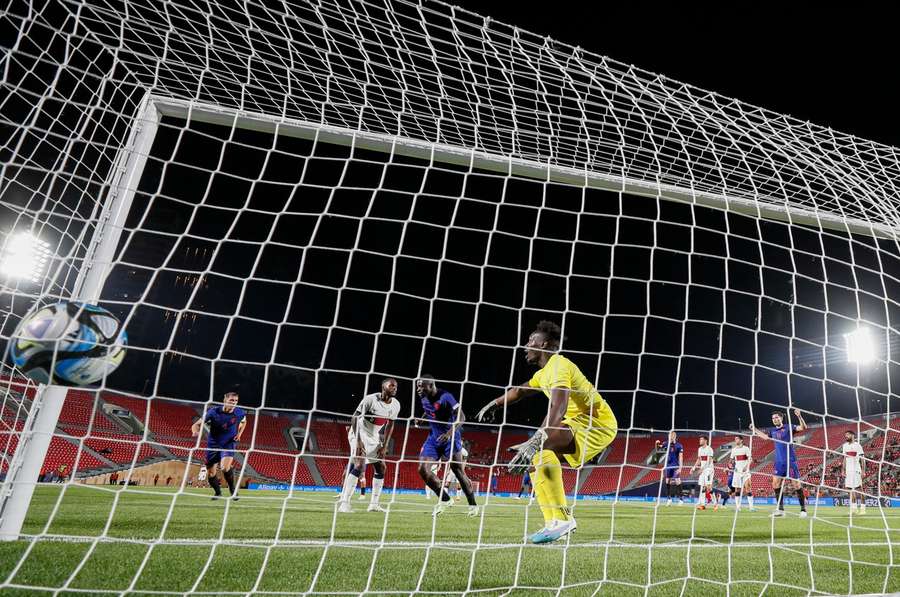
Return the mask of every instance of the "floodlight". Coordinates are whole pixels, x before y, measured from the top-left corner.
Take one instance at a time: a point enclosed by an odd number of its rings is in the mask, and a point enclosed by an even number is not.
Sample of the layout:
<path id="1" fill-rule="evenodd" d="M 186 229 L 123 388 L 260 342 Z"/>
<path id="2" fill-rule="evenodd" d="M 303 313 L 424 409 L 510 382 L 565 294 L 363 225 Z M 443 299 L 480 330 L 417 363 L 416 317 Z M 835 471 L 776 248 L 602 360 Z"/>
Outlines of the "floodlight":
<path id="1" fill-rule="evenodd" d="M 869 329 L 865 327 L 859 327 L 856 330 L 845 335 L 847 346 L 847 360 L 852 363 L 863 364 L 870 362 L 876 358 L 876 348 Z"/>
<path id="2" fill-rule="evenodd" d="M 34 283 L 40 281 L 47 268 L 51 253 L 49 244 L 30 233 L 24 232 L 9 237 L 0 255 L 0 273 L 10 278 L 29 280 Z"/>

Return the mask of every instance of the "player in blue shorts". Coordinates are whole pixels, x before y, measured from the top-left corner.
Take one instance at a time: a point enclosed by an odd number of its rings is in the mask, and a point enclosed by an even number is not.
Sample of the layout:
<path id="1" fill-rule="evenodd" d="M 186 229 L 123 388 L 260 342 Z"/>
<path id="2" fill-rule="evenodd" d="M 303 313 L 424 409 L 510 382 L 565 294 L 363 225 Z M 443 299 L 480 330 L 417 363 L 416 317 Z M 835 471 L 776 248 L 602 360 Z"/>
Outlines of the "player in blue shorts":
<path id="1" fill-rule="evenodd" d="M 205 423 L 208 427 L 206 461 L 205 466 L 208 473 L 208 481 L 215 494 L 212 499 L 218 499 L 221 495 L 221 485 L 217 475 L 220 467 L 232 497 L 237 500 L 235 487 L 234 472 L 232 468 L 234 451 L 246 425 L 246 416 L 244 410 L 236 406 L 239 399 L 238 392 L 230 391 L 224 395 L 223 405 L 214 407 L 208 410 L 205 417 L 195 422 L 191 429 L 193 436 L 198 437 Z"/>
<path id="2" fill-rule="evenodd" d="M 774 411 L 771 415 L 772 422 L 774 427 L 765 432 L 755 429 L 751 424 L 750 428 L 758 437 L 775 440 L 774 473 L 772 479 L 772 485 L 777 497 L 778 507 L 772 516 L 777 517 L 785 515 L 783 502 L 785 490 L 783 486 L 785 479 L 789 481 L 792 487 L 796 492 L 801 507 L 800 518 L 807 517 L 804 491 L 801 482 L 793 445 L 794 433 L 800 433 L 806 430 L 807 426 L 799 409 L 793 411 L 799 425 L 785 424 L 785 415 L 779 411 Z"/>
<path id="3" fill-rule="evenodd" d="M 683 447 L 681 443 L 677 441 L 677 435 L 675 431 L 671 431 L 669 435 L 669 439 L 666 450 L 666 463 L 664 469 L 664 477 L 667 487 L 667 498 L 666 506 L 671 505 L 673 497 L 678 496 L 680 504 L 684 504 L 681 493 L 681 487 L 682 481 L 680 475 L 681 469 L 683 466 Z"/>
<path id="4" fill-rule="evenodd" d="M 449 466 L 457 480 L 469 504 L 468 516 L 477 516 L 479 512 L 469 480 L 464 471 L 463 464 L 461 435 L 459 428 L 465 419 L 459 404 L 450 393 L 437 387 L 433 376 L 425 375 L 416 381 L 416 390 L 424 410 L 424 419 L 429 423 L 430 433 L 420 451 L 419 473 L 426 484 L 440 498 L 434 514 L 440 514 L 453 503 L 448 492 L 444 490 L 432 470 L 432 465 L 445 460 L 449 462 Z"/>

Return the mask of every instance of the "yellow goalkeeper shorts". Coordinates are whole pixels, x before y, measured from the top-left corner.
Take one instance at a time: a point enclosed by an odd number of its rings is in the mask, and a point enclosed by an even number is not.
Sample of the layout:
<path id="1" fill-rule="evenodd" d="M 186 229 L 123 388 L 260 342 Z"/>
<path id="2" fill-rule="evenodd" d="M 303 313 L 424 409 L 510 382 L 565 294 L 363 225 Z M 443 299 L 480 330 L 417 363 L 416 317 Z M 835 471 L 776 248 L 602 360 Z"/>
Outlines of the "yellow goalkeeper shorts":
<path id="1" fill-rule="evenodd" d="M 615 438 L 618 430 L 616 417 L 608 410 L 598 416 L 592 417 L 588 413 L 580 414 L 572 418 L 564 418 L 562 424 L 571 430 L 575 440 L 576 452 L 564 455 L 570 466 L 577 468 L 590 461 L 605 449 Z"/>

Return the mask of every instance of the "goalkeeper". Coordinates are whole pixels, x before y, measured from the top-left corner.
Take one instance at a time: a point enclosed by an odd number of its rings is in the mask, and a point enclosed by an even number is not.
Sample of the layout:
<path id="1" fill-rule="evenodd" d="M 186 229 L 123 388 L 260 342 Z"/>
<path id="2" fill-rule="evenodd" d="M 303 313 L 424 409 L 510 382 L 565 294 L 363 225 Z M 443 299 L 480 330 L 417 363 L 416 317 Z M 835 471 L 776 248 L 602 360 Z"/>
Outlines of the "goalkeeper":
<path id="1" fill-rule="evenodd" d="M 487 419 L 494 409 L 517 401 L 525 395 L 538 390 L 542 391 L 550 400 L 548 413 L 542 425 L 528 441 L 513 447 L 517 452 L 509 465 L 512 474 L 522 474 L 534 465 L 534 492 L 545 519 L 545 527 L 531 536 L 532 543 L 548 543 L 558 540 L 575 530 L 577 525 L 567 505 L 560 463 L 561 456 L 573 467 L 580 467 L 595 457 L 614 440 L 617 432 L 617 421 L 610 407 L 572 361 L 558 353 L 561 336 L 560 326 L 550 321 L 541 321 L 528 338 L 525 357 L 529 363 L 541 367 L 524 387 L 511 387 L 504 395 L 488 403 L 477 415 L 479 421 Z"/>

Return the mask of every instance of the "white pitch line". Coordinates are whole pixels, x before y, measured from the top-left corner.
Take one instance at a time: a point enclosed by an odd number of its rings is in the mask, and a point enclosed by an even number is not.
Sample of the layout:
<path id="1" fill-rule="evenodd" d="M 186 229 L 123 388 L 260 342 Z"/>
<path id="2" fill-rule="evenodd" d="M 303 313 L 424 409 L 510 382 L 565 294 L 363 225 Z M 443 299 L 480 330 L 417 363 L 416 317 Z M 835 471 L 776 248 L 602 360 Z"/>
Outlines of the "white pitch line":
<path id="1" fill-rule="evenodd" d="M 210 539 L 176 538 L 160 540 L 156 539 L 97 537 L 58 535 L 21 536 L 23 541 L 40 541 L 74 543 L 124 543 L 149 545 L 153 544 L 210 546 L 218 545 L 262 547 L 276 546 L 301 547 L 352 547 L 382 549 L 428 548 L 468 549 L 475 548 L 484 549 L 521 548 L 523 543 L 426 542 L 406 541 L 393 541 L 385 542 L 358 540 L 284 540 L 274 541 L 266 539 Z M 574 543 L 559 543 L 552 546 L 561 548 L 601 548 L 610 547 L 644 549 L 669 548 L 693 549 L 714 548 L 770 548 L 821 547 L 884 547 L 900 545 L 900 543 L 876 542 L 784 542 L 772 543 L 758 542 L 722 543 L 709 540 L 695 539 L 669 542 L 633 543 L 615 541 Z M 537 548 L 546 548 L 551 546 L 533 546 Z"/>

